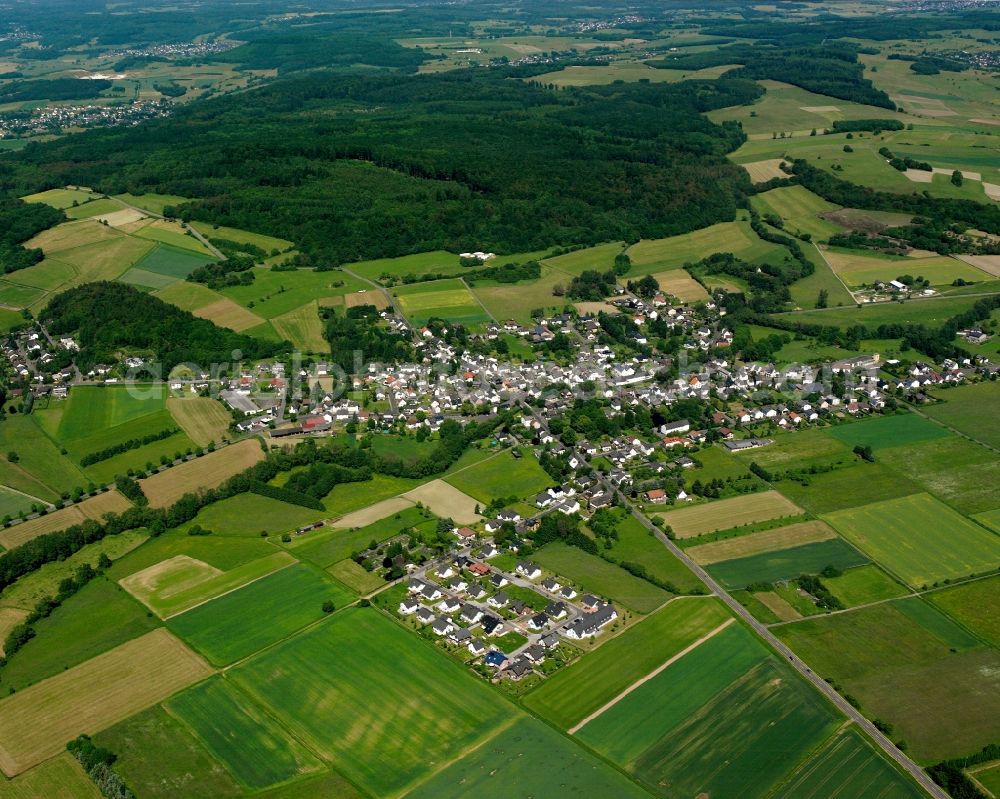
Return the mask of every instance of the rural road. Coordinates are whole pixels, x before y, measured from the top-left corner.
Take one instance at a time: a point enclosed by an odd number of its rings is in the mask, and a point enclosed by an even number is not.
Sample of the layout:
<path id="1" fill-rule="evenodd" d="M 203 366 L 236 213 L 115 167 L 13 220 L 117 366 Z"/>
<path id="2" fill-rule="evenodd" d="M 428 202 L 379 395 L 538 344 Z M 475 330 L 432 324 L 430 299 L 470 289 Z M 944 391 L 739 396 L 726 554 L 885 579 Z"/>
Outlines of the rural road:
<path id="1" fill-rule="evenodd" d="M 179 221 L 178 223 L 195 238 L 201 243 L 216 257 L 220 260 L 226 260 L 226 256 L 213 245 L 199 232 L 185 222 Z M 127 208 L 134 210 L 152 218 L 164 220 L 166 217 L 153 211 L 135 206 L 117 198 L 112 198 Z"/>
<path id="2" fill-rule="evenodd" d="M 712 594 L 724 602 L 736 616 L 746 624 L 845 715 L 867 733 L 872 740 L 931 796 L 937 799 L 951 799 L 926 773 L 923 769 L 911 760 L 866 718 L 823 679 L 816 674 L 764 625 L 726 591 L 706 570 L 696 563 L 641 512 L 631 505 L 617 488 L 609 483 L 595 469 L 594 473 L 604 487 L 621 500 L 638 522 L 655 536 L 662 544 L 706 585 Z M 524 403 L 523 407 L 548 430 L 546 422 L 535 408 Z M 573 452 L 581 462 L 590 464 L 586 456 L 572 448 Z"/>

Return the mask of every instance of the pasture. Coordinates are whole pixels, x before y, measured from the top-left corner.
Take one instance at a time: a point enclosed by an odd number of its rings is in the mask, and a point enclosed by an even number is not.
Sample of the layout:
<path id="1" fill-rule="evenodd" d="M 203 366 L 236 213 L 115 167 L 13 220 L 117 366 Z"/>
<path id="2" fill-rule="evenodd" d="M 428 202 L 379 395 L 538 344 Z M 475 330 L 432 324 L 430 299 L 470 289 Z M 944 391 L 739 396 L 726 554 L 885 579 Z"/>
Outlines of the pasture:
<path id="1" fill-rule="evenodd" d="M 215 256 L 190 249 L 163 243 L 155 242 L 149 249 L 148 253 L 134 263 L 134 268 L 177 280 L 184 279 L 196 269 L 217 260 Z M 145 228 L 139 233 L 145 233 Z"/>
<path id="2" fill-rule="evenodd" d="M 402 286 L 393 288 L 392 293 L 402 311 L 413 326 L 423 325 L 431 318 L 441 318 L 453 323 L 467 325 L 490 321 L 490 317 L 470 291 L 463 281 L 455 279 L 446 279 Z"/>
<path id="3" fill-rule="evenodd" d="M 701 565 L 707 565 L 736 558 L 740 558 L 836 538 L 836 532 L 825 523 L 817 520 L 811 520 L 764 531 L 689 547 L 685 551 L 687 555 Z"/>
<path id="4" fill-rule="evenodd" d="M 813 428 L 805 430 L 774 434 L 773 443 L 764 447 L 735 454 L 736 458 L 748 465 L 754 462 L 768 470 L 788 470 L 801 469 L 820 464 L 848 464 L 856 459 L 850 449 L 829 436 L 822 429 Z"/>
<path id="5" fill-rule="evenodd" d="M 517 459 L 509 452 L 504 452 L 479 463 L 445 477 L 446 482 L 485 505 L 497 498 L 514 496 L 523 499 L 530 499 L 554 483 L 552 479 L 541 467 L 536 459 L 529 455 Z"/>
<path id="6" fill-rule="evenodd" d="M 827 514 L 823 518 L 855 545 L 907 584 L 916 588 L 946 579 L 955 579 L 996 569 L 1000 562 L 1000 539 L 928 494 L 916 494 L 907 497 L 880 502 Z"/>
<path id="7" fill-rule="evenodd" d="M 9 776 L 14 776 L 64 750 L 65 742 L 82 733 L 92 734 L 162 700 L 177 691 L 209 675 L 211 671 L 205 662 L 164 629 L 157 629 L 0 701 L 0 768 Z"/>
<path id="8" fill-rule="evenodd" d="M 221 295 L 201 284 L 184 281 L 177 281 L 155 292 L 155 296 L 164 301 L 174 305 L 184 310 L 192 312 L 217 302 L 222 299 Z"/>
<path id="9" fill-rule="evenodd" d="M 401 499 L 405 499 L 415 503 L 419 502 L 429 509 L 436 515 L 442 518 L 450 518 L 459 524 L 473 524 L 483 519 L 476 511 L 478 506 L 474 498 L 463 493 L 444 480 L 433 480 L 402 495 Z"/>
<path id="10" fill-rule="evenodd" d="M 115 195 L 115 198 L 126 204 L 163 216 L 166 206 L 178 206 L 188 201 L 188 198 L 175 195 L 148 193 L 141 195 L 126 194 Z"/>
<path id="11" fill-rule="evenodd" d="M 251 284 L 226 287 L 220 293 L 259 317 L 269 320 L 292 312 L 311 302 L 327 298 L 340 297 L 371 286 L 343 271 L 318 272 L 311 269 L 273 272 L 269 267 L 255 267 L 252 271 L 255 279 Z"/>
<path id="12" fill-rule="evenodd" d="M 287 636 L 324 615 L 321 607 L 325 600 L 332 600 L 338 608 L 353 600 L 353 596 L 344 588 L 306 564 L 297 564 L 280 570 L 169 619 L 168 627 L 206 655 L 209 660 L 218 665 L 229 664 Z"/>
<path id="13" fill-rule="evenodd" d="M 118 580 L 121 586 L 161 618 L 168 618 L 295 563 L 294 557 L 279 551 L 224 571 L 188 555 L 176 555 Z"/>
<path id="14" fill-rule="evenodd" d="M 682 592 L 690 592 L 702 585 L 700 580 L 669 551 L 665 546 L 634 518 L 629 513 L 615 526 L 619 536 L 613 540 L 613 547 L 605 554 L 615 561 L 641 564 L 651 578 L 672 585 Z"/>
<path id="15" fill-rule="evenodd" d="M 219 326 L 228 328 L 237 332 L 244 332 L 265 324 L 264 319 L 228 298 L 221 298 L 209 304 L 196 309 L 192 312 L 195 316 L 208 320 Z"/>
<path id="16" fill-rule="evenodd" d="M 532 556 L 533 560 L 542 567 L 570 580 L 584 590 L 609 599 L 639 613 L 651 613 L 670 598 L 670 594 L 649 582 L 637 577 L 617 566 L 575 547 L 557 541 L 545 545 Z"/>
<path id="17" fill-rule="evenodd" d="M 995 448 L 1000 448 L 1000 430 L 997 425 L 984 425 L 981 421 L 985 418 L 997 419 L 1000 414 L 1000 384 L 993 382 L 985 382 L 974 385 L 961 386 L 940 393 L 940 397 L 944 402 L 921 409 L 927 415 L 960 432 Z"/>
<path id="18" fill-rule="evenodd" d="M 93 220 L 69 221 L 43 231 L 23 244 L 29 248 L 41 248 L 47 256 L 52 253 L 125 238 L 125 234 Z M 20 270 L 19 278 L 38 266 Z"/>
<path id="19" fill-rule="evenodd" d="M 950 286 L 954 280 L 959 279 L 975 282 L 985 279 L 983 272 L 954 258 L 939 256 L 921 258 L 907 257 L 892 258 L 885 256 L 875 257 L 842 250 L 831 249 L 824 253 L 834 272 L 850 286 L 855 287 L 872 284 L 878 281 L 888 282 L 904 275 L 923 277 L 935 286 Z"/>
<path id="20" fill-rule="evenodd" d="M 178 281 L 176 278 L 133 267 L 118 278 L 118 282 L 126 283 L 135 286 L 154 291 L 171 285 Z"/>
<path id="21" fill-rule="evenodd" d="M 85 773 L 79 763 L 66 751 L 58 756 L 39 765 L 11 780 L 0 783 L 0 790 L 6 799 L 38 799 L 43 796 L 47 799 L 101 799 L 102 795 L 98 788 Z"/>
<path id="22" fill-rule="evenodd" d="M 376 281 L 388 278 L 400 279 L 408 275 L 421 276 L 428 274 L 459 274 L 467 267 L 461 267 L 459 255 L 440 250 L 393 258 L 378 259 L 347 264 L 349 270 L 370 280 Z"/>
<path id="23" fill-rule="evenodd" d="M 109 199 L 96 199 L 85 203 L 65 209 L 66 216 L 71 219 L 79 219 L 101 217 L 123 210 L 123 207 L 116 201 Z"/>
<path id="24" fill-rule="evenodd" d="M 520 282 L 516 284 L 499 284 L 490 286 L 482 283 L 474 287 L 474 294 L 494 317 L 500 320 L 512 319 L 524 325 L 530 325 L 532 321 L 531 311 L 542 308 L 545 312 L 559 312 L 565 304 L 564 297 L 555 293 L 560 285 L 564 290 L 572 278 L 565 272 L 543 265 L 541 275 L 537 280 Z"/>
<path id="25" fill-rule="evenodd" d="M 701 284 L 695 280 L 684 270 L 676 269 L 671 271 L 656 273 L 651 276 L 658 282 L 661 292 L 676 298 L 683 303 L 692 303 L 709 299 L 709 294 Z"/>
<path id="26" fill-rule="evenodd" d="M 525 696 L 522 701 L 529 709 L 563 729 L 569 729 L 658 667 L 666 660 L 724 622 L 730 616 L 721 604 L 710 598 L 675 599 L 663 608 L 624 630 L 621 634 L 605 641 L 595 650 L 580 660 L 554 674 Z"/>
<path id="27" fill-rule="evenodd" d="M 470 747 L 484 740 L 503 721 L 516 716 L 516 711 L 465 670 L 375 610 L 347 610 L 324 623 L 286 641 L 232 670 L 231 679 L 261 702 L 275 718 L 351 780 L 377 796 L 396 795 Z"/>
<path id="28" fill-rule="evenodd" d="M 810 234 L 814 240 L 822 240 L 842 231 L 840 227 L 824 219 L 820 216 L 838 208 L 802 186 L 796 185 L 777 188 L 758 195 L 751 202 L 752 206 L 761 213 L 771 213 L 781 218 L 785 222 L 784 230 L 794 234 Z M 743 164 L 747 168 L 753 165 Z"/>
<path id="29" fill-rule="evenodd" d="M 220 677 L 214 677 L 175 696 L 165 704 L 166 708 L 190 727 L 212 755 L 216 757 L 240 783 L 252 790 L 265 788 L 322 769 L 320 761 L 294 738 L 288 735 L 258 704 L 228 681 Z"/>
<path id="30" fill-rule="evenodd" d="M 700 504 L 663 513 L 657 513 L 679 538 L 687 538 L 703 534 L 788 516 L 798 516 L 803 510 L 777 492 L 773 490 Z"/>
<path id="31" fill-rule="evenodd" d="M 408 504 L 382 518 L 359 528 L 313 531 L 301 537 L 296 537 L 288 547 L 299 558 L 310 561 L 324 568 L 348 558 L 355 552 L 364 550 L 371 541 L 381 542 L 432 518 L 428 512 Z"/>
<path id="32" fill-rule="evenodd" d="M 14 525 L 9 528 L 0 530 L 0 544 L 8 550 L 47 533 L 61 530 L 89 519 L 103 521 L 103 517 L 109 513 L 120 513 L 131 507 L 131 503 L 115 490 L 112 490 L 88 499 L 77 505 L 70 505 L 63 509 Z"/>
<path id="33" fill-rule="evenodd" d="M 997 590 L 1000 585 L 1000 578 L 994 577 L 981 580 L 927 594 L 926 598 L 989 645 L 1000 648 L 1000 595 Z"/>
<path id="34" fill-rule="evenodd" d="M 381 501 L 362 509 L 348 513 L 338 518 L 333 524 L 338 528 L 348 528 L 352 529 L 364 527 L 414 506 L 414 502 L 400 496 Z"/>
<path id="35" fill-rule="evenodd" d="M 715 78 L 733 67 L 725 65 L 696 70 L 662 69 L 651 67 L 644 63 L 631 61 L 612 61 L 605 64 L 593 66 L 571 66 L 536 77 L 544 84 L 553 84 L 561 88 L 572 86 L 605 85 L 621 81 L 647 81 L 651 83 L 672 82 L 683 80 L 705 80 Z"/>
<path id="36" fill-rule="evenodd" d="M 16 518 L 22 512 L 28 513 L 35 499 L 5 486 L 0 486 L 0 517 L 7 516 Z"/>
<path id="37" fill-rule="evenodd" d="M 836 577 L 824 577 L 823 582 L 830 591 L 835 596 L 847 607 L 851 607 L 900 597 L 906 593 L 906 589 L 873 563 L 848 570 Z"/>
<path id="38" fill-rule="evenodd" d="M 593 247 L 581 249 L 544 259 L 545 265 L 572 275 L 578 275 L 587 270 L 603 272 L 613 269 L 616 256 L 622 253 L 625 246 L 623 242 L 611 242 Z"/>
<path id="39" fill-rule="evenodd" d="M 376 474 L 370 480 L 358 483 L 345 483 L 336 485 L 323 499 L 323 504 L 331 514 L 342 516 L 339 521 L 343 521 L 345 515 L 366 509 L 376 503 L 393 498 L 421 484 L 421 480 L 410 478 L 402 478 Z M 365 522 L 354 522 L 353 526 L 377 520 L 380 516 Z M 400 500 L 400 504 L 406 500 Z"/>
<path id="40" fill-rule="evenodd" d="M 386 585 L 386 581 L 376 573 L 367 571 L 353 560 L 345 559 L 331 565 L 325 571 L 335 579 L 360 596 L 364 596 L 373 593 Z"/>
<path id="41" fill-rule="evenodd" d="M 110 579 L 119 580 L 147 568 L 179 555 L 185 555 L 196 560 L 202 561 L 221 571 L 227 571 L 251 562 L 274 554 L 276 550 L 273 544 L 261 538 L 240 538 L 217 536 L 189 536 L 173 530 L 169 530 L 161 535 L 148 540 L 145 545 L 114 562 L 106 573 Z"/>
<path id="42" fill-rule="evenodd" d="M 777 799 L 882 799 L 921 799 L 925 794 L 853 726 L 829 739 L 817 753 L 797 770 L 790 780 L 774 795 Z"/>
<path id="43" fill-rule="evenodd" d="M 831 539 L 711 564 L 707 569 L 712 576 L 728 587 L 740 588 L 757 583 L 770 583 L 791 579 L 803 574 L 817 574 L 829 565 L 842 570 L 865 564 L 869 560 L 840 538 Z"/>
<path id="44" fill-rule="evenodd" d="M 88 481 L 78 466 L 61 453 L 60 449 L 42 429 L 35 417 L 18 414 L 8 416 L 0 427 L 0 450 L 5 456 L 0 459 L 0 483 L 48 502 L 55 501 L 61 493 L 79 486 L 86 486 Z M 17 452 L 18 463 L 11 463 L 6 456 L 11 452 Z"/>
<path id="45" fill-rule="evenodd" d="M 167 400 L 167 409 L 177 424 L 196 445 L 205 446 L 213 442 L 220 442 L 227 434 L 232 418 L 220 402 L 212 398 L 191 396 L 189 397 L 172 397 Z"/>
<path id="46" fill-rule="evenodd" d="M 324 334 L 324 325 L 319 316 L 319 308 L 316 301 L 312 301 L 283 315 L 272 318 L 271 323 L 279 336 L 291 342 L 298 350 L 309 353 L 326 354 L 330 352 L 330 345 Z"/>
<path id="47" fill-rule="evenodd" d="M 826 290 L 828 307 L 834 307 L 855 304 L 854 297 L 842 281 L 833 271 L 814 244 L 803 248 L 804 253 L 814 266 L 814 272 L 789 286 L 790 295 L 797 309 L 802 309 L 815 307 L 821 290 Z"/>
<path id="48" fill-rule="evenodd" d="M 626 251 L 632 262 L 629 278 L 679 268 L 688 263 L 694 263 L 715 253 L 727 252 L 747 261 L 753 262 L 776 257 L 781 260 L 787 252 L 783 247 L 762 241 L 751 229 L 748 222 L 738 221 L 717 224 L 688 233 L 663 239 L 643 240 L 632 246 Z"/>
<path id="49" fill-rule="evenodd" d="M 59 438 L 64 441 L 83 439 L 97 431 L 127 423 L 164 409 L 166 398 L 165 386 L 143 385 L 134 387 L 114 386 L 78 386 L 73 388 L 65 402 L 65 408 L 59 426 Z"/>
<path id="50" fill-rule="evenodd" d="M 216 256 L 200 241 L 188 232 L 178 223 L 165 220 L 154 220 L 137 231 L 133 235 L 186 251 L 199 254 L 213 260 L 217 260 Z"/>
<path id="51" fill-rule="evenodd" d="M 63 189 L 53 189 L 22 197 L 23 202 L 34 203 L 43 203 L 58 209 L 66 209 L 72 207 L 75 203 L 80 204 L 87 203 L 95 196 L 93 192 L 77 189 L 65 188 Z"/>
<path id="52" fill-rule="evenodd" d="M 546 725 L 532 718 L 522 717 L 500 731 L 485 743 L 425 781 L 407 795 L 407 799 L 463 799 L 469 796 L 490 798 L 522 795 L 551 797 L 576 795 L 583 796 L 620 797 L 624 799 L 647 797 L 647 793 L 624 776 Z"/>
<path id="53" fill-rule="evenodd" d="M 293 247 L 293 242 L 264 234 L 228 227 L 199 222 L 193 222 L 191 226 L 208 239 L 216 238 L 259 247 L 270 254 L 275 250 L 282 252 Z"/>
<path id="54" fill-rule="evenodd" d="M 779 315 L 804 323 L 838 327 L 842 329 L 858 324 L 874 327 L 884 324 L 924 324 L 931 327 L 938 327 L 953 316 L 966 311 L 974 304 L 976 298 L 964 297 L 943 297 L 924 299 L 913 299 L 903 302 L 891 302 L 864 304 L 860 308 L 853 305 L 837 308 L 798 311 Z"/>
<path id="55" fill-rule="evenodd" d="M 820 514 L 858 506 L 893 498 L 911 495 L 921 491 L 921 486 L 882 462 L 868 463 L 855 458 L 852 453 L 853 465 L 804 477 L 802 481 L 784 480 L 778 483 L 781 492 L 797 504 L 814 514 Z M 909 448 L 894 450 L 900 453 L 909 452 Z M 881 451 L 878 457 L 880 461 L 885 460 Z"/>
<path id="56" fill-rule="evenodd" d="M 288 532 L 323 519 L 327 512 L 289 503 L 249 492 L 232 496 L 202 508 L 195 518 L 181 526 L 180 531 L 185 532 L 196 524 L 219 535 L 256 537 L 262 533 L 275 534 Z"/>
<path id="57" fill-rule="evenodd" d="M 168 507 L 186 493 L 193 493 L 203 488 L 214 488 L 237 473 L 246 469 L 263 459 L 264 454 L 258 441 L 253 438 L 222 448 L 198 458 L 173 467 L 139 482 L 152 507 Z"/>

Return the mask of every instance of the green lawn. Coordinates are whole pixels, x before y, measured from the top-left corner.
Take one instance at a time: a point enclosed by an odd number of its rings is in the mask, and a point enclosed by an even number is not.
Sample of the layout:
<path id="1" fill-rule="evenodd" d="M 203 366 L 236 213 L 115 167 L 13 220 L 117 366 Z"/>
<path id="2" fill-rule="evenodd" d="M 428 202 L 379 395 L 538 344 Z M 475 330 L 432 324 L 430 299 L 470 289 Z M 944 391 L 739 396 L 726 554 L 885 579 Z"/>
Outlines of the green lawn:
<path id="1" fill-rule="evenodd" d="M 324 615 L 321 607 L 324 601 L 332 600 L 339 608 L 354 598 L 346 589 L 307 565 L 300 564 L 286 568 L 170 619 L 167 626 L 201 652 L 215 665 L 225 665 L 255 652 L 268 644 L 279 640 Z"/>
<path id="2" fill-rule="evenodd" d="M 508 451 L 480 464 L 475 465 L 446 477 L 446 482 L 482 503 L 487 504 L 498 497 L 517 497 L 521 499 L 533 500 L 535 495 L 553 484 L 553 480 L 541 467 L 535 458 L 528 453 L 517 459 Z"/>
<path id="3" fill-rule="evenodd" d="M 840 539 L 831 539 L 804 545 L 716 563 L 705 567 L 711 575 L 725 585 L 732 588 L 740 588 L 757 583 L 770 583 L 794 578 L 802 574 L 817 574 L 829 565 L 841 569 L 846 569 L 866 563 L 867 559 L 855 549 Z"/>
<path id="4" fill-rule="evenodd" d="M 338 614 L 328 621 L 273 648 L 233 670 L 232 679 L 261 701 L 282 724 L 351 780 L 378 797 L 399 794 L 452 757 L 491 734 L 502 720 L 516 718 L 518 712 L 457 664 L 374 609 L 358 609 Z"/>
<path id="5" fill-rule="evenodd" d="M 664 603 L 671 596 L 667 592 L 647 581 L 637 577 L 621 568 L 583 550 L 557 541 L 546 545 L 537 551 L 532 557 L 540 566 L 568 579 L 585 590 L 609 599 L 639 613 L 650 613 Z"/>
<path id="6" fill-rule="evenodd" d="M 704 598 L 675 600 L 661 610 L 627 629 L 620 635 L 605 642 L 593 652 L 550 677 L 523 698 L 524 704 L 535 713 L 564 729 L 572 727 L 641 678 L 660 666 L 666 660 L 724 622 L 729 616 L 723 606 L 715 600 Z"/>
<path id="7" fill-rule="evenodd" d="M 918 587 L 947 579 L 954 579 L 995 569 L 1000 561 L 1000 539 L 926 493 L 909 496 L 827 514 L 824 519 L 871 557 L 911 586 Z"/>
<path id="8" fill-rule="evenodd" d="M 877 450 L 887 448 L 902 447 L 948 437 L 949 433 L 940 426 L 922 417 L 912 413 L 906 413 L 889 416 L 878 416 L 850 424 L 843 424 L 831 429 L 828 433 L 850 447 L 859 446 L 869 446 Z"/>
<path id="9" fill-rule="evenodd" d="M 194 731 L 210 753 L 216 757 L 238 781 L 251 790 L 261 789 L 321 769 L 320 761 L 300 743 L 283 729 L 258 704 L 228 681 L 215 676 L 175 696 L 166 703 L 166 707 Z"/>

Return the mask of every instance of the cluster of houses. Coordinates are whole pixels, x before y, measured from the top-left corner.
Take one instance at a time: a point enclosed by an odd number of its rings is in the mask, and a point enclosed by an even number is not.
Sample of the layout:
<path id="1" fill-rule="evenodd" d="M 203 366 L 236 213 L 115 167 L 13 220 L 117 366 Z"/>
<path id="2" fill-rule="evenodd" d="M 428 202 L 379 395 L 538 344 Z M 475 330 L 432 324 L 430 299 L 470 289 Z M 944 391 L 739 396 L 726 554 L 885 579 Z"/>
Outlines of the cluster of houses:
<path id="1" fill-rule="evenodd" d="M 44 328 L 24 330 L 3 344 L 3 351 L 12 373 L 16 380 L 32 384 L 31 390 L 37 396 L 47 395 L 59 398 L 66 398 L 68 391 L 68 385 L 74 378 L 76 373 L 73 367 L 59 368 L 57 361 L 65 364 L 65 359 L 60 359 L 57 353 L 74 353 L 79 351 L 79 344 L 71 337 L 50 338 Z"/>

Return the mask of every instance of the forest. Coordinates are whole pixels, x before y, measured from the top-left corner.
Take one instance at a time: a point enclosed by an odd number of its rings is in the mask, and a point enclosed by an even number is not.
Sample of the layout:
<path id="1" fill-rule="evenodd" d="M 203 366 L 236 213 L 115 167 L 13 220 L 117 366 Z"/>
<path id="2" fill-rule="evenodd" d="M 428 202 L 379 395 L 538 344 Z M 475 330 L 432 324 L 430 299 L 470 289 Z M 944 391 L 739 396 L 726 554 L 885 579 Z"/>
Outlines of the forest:
<path id="1" fill-rule="evenodd" d="M 0 199 L 0 272 L 9 273 L 33 265 L 43 259 L 43 252 L 38 248 L 24 248 L 21 244 L 43 231 L 65 220 L 64 212 L 40 203 L 28 203 L 15 199 Z"/>

